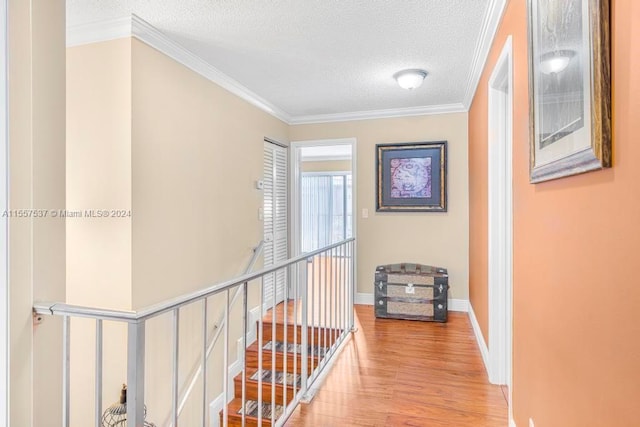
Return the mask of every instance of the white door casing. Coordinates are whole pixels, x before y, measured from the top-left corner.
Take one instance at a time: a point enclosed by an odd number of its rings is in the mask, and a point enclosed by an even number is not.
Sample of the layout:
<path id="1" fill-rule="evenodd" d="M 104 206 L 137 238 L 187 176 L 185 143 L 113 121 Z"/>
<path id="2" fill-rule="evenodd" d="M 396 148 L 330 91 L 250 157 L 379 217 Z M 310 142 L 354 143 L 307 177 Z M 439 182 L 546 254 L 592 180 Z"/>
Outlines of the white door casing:
<path id="1" fill-rule="evenodd" d="M 302 175 L 301 168 L 301 148 L 306 147 L 333 146 L 338 145 L 351 145 L 351 151 L 352 198 L 352 236 L 356 237 L 357 212 L 356 209 L 357 191 L 356 150 L 356 138 L 344 138 L 340 139 L 296 141 L 291 143 L 291 159 L 290 163 L 291 167 L 291 216 L 292 220 L 291 241 L 292 256 L 296 256 L 301 254 L 301 243 L 302 239 L 301 234 L 301 179 Z"/>
<path id="2" fill-rule="evenodd" d="M 513 84 L 512 40 L 510 35 L 506 41 L 489 81 L 488 181 L 488 273 L 489 307 L 489 363 L 488 370 L 490 382 L 497 384 L 507 384 L 511 394 L 512 336 L 513 241 L 512 156 Z"/>

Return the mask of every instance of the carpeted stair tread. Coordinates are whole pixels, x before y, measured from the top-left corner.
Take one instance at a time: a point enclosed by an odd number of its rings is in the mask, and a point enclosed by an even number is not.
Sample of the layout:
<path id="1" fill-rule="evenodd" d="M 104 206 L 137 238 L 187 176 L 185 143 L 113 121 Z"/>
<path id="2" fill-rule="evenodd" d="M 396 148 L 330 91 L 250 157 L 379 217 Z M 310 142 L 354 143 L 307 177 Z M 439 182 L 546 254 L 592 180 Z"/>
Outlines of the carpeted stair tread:
<path id="1" fill-rule="evenodd" d="M 310 344 L 308 347 L 308 354 L 311 355 L 313 351 L 313 357 L 324 357 L 329 350 L 329 347 L 324 347 L 317 345 L 311 346 Z M 294 349 L 297 354 L 301 354 L 302 350 L 302 345 L 288 342 L 286 347 L 288 353 L 294 353 Z M 275 341 L 275 348 L 277 353 L 284 353 L 285 346 L 283 341 Z M 273 350 L 273 341 L 268 341 L 263 345 L 263 350 L 269 351 Z"/>
<path id="2" fill-rule="evenodd" d="M 228 408 L 228 426 L 242 426 L 242 399 L 236 398 L 229 403 Z M 246 425 L 247 427 L 258 426 L 257 409 L 257 405 L 253 404 L 253 408 L 247 408 L 250 409 L 254 409 L 254 414 L 257 416 L 252 416 L 249 412 L 245 417 Z M 271 417 L 263 417 L 262 422 L 262 426 L 271 426 Z M 220 426 L 224 423 L 223 417 L 224 415 L 222 411 L 220 413 Z M 264 407 L 268 407 L 269 405 L 265 403 Z"/>
<path id="3" fill-rule="evenodd" d="M 272 411 L 274 411 L 274 419 L 277 420 L 284 412 L 284 406 L 276 404 L 277 405 L 272 405 L 268 402 L 263 401 L 262 406 L 262 416 L 263 420 L 271 419 Z M 260 406 L 258 401 L 254 400 L 249 400 L 245 403 L 246 411 L 246 415 L 253 418 L 257 418 L 260 410 Z M 235 412 L 239 415 L 242 415 L 243 408 L 240 409 Z"/>
<path id="4" fill-rule="evenodd" d="M 301 377 L 296 375 L 298 385 L 294 388 L 292 382 L 294 377 L 294 373 L 287 373 L 287 387 L 283 386 L 284 373 L 280 371 L 276 371 L 276 382 L 274 387 L 271 381 L 271 370 L 264 370 L 262 384 L 262 400 L 271 400 L 272 393 L 275 389 L 276 402 L 281 404 L 286 400 L 287 403 L 291 402 L 295 396 L 296 390 L 300 390 Z M 254 368 L 248 368 L 246 376 L 245 399 L 259 400 L 259 390 L 258 371 Z M 242 398 L 242 372 L 234 378 L 234 394 L 236 398 Z"/>
<path id="5" fill-rule="evenodd" d="M 287 386 L 292 386 L 295 380 L 296 387 L 300 388 L 301 381 L 301 377 L 299 374 L 287 373 L 276 371 L 275 374 L 275 385 L 284 385 L 286 380 Z M 262 370 L 262 383 L 272 383 L 272 378 L 273 370 Z M 254 372 L 249 378 L 249 379 L 258 383 L 260 375 L 259 371 Z"/>
<path id="6" fill-rule="evenodd" d="M 307 327 L 308 333 L 308 341 L 316 343 L 321 342 L 325 342 L 330 345 L 334 343 L 334 338 L 338 337 L 343 331 L 339 329 L 312 327 L 311 325 Z M 284 342 L 285 332 L 286 330 L 287 341 L 300 343 L 302 338 L 302 333 L 303 327 L 300 325 L 295 325 L 289 324 L 285 327 L 282 323 L 277 322 L 275 326 L 275 340 Z M 270 320 L 263 321 L 263 336 L 264 340 L 271 340 L 273 337 L 273 324 Z"/>

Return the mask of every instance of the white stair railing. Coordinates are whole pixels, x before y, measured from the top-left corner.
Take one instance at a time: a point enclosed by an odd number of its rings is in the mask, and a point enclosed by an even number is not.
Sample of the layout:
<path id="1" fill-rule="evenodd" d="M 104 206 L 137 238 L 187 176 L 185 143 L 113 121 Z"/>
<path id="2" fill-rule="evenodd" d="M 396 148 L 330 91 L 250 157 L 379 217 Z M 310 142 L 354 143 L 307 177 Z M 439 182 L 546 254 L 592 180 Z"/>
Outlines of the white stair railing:
<path id="1" fill-rule="evenodd" d="M 138 311 L 111 310 L 56 303 L 36 303 L 33 308 L 36 314 L 63 317 L 62 427 L 70 427 L 71 403 L 89 404 L 84 395 L 75 395 L 70 387 L 70 364 L 71 322 L 78 318 L 92 318 L 96 324 L 95 357 L 94 426 L 101 427 L 103 368 L 103 322 L 118 322 L 127 324 L 127 340 L 121 344 L 127 348 L 127 397 L 126 418 L 128 427 L 143 427 L 145 423 L 145 359 L 147 322 L 163 314 L 172 313 L 171 347 L 172 359 L 171 380 L 164 385 L 171 393 L 170 425 L 177 426 L 188 396 L 197 385 L 192 376 L 185 381 L 187 393 L 181 399 L 179 394 L 180 336 L 180 313 L 186 307 L 200 306 L 203 327 L 200 343 L 190 343 L 201 348 L 200 365 L 195 376 L 201 376 L 202 395 L 200 425 L 204 427 L 211 425 L 217 414 L 210 415 L 208 388 L 211 382 L 222 382 L 223 411 L 220 424 L 227 426 L 231 417 L 241 418 L 243 427 L 248 422 L 281 426 L 293 412 L 300 401 L 307 400 L 314 391 L 314 384 L 354 327 L 354 239 L 350 238 L 277 264 Z M 229 347 L 232 340 L 230 329 L 232 300 L 242 297 L 242 310 L 238 320 L 242 322 L 241 342 L 246 344 L 238 357 L 242 364 L 242 379 L 239 409 L 232 413 L 227 404 L 233 397 L 229 389 Z M 271 303 L 270 311 L 271 323 L 270 340 L 265 340 L 262 314 L 258 319 L 257 341 L 248 359 L 249 311 L 251 307 L 262 307 L 267 298 Z M 207 329 L 209 314 L 208 299 L 221 294 L 224 302 L 222 319 L 217 325 L 212 344 Z M 283 289 L 284 301 L 277 301 L 275 286 L 271 296 L 264 294 L 265 276 L 283 273 L 293 284 Z M 207 368 L 207 360 L 215 345 L 216 336 L 223 336 L 223 366 L 215 372 Z M 257 380 L 257 401 L 247 398 L 247 385 L 250 371 Z M 276 401 L 276 378 L 282 376 L 283 394 L 281 403 Z M 255 302 L 249 296 L 249 288 L 258 288 L 259 296 Z M 270 384 L 270 396 L 263 396 L 263 387 Z M 89 420 L 74 420 L 74 425 L 88 425 Z M 278 329 L 282 332 L 282 341 L 278 342 Z M 271 353 L 269 358 L 264 357 L 266 352 Z"/>
<path id="2" fill-rule="evenodd" d="M 182 412 L 203 371 L 206 365 L 201 363 L 196 366 L 190 377 L 188 384 L 178 404 L 178 418 Z M 222 313 L 214 325 L 214 330 L 211 338 L 207 340 L 208 344 L 204 356 L 205 360 L 209 360 L 209 358 L 220 337 L 226 322 L 225 313 Z M 258 259 L 264 247 L 264 240 L 261 240 L 257 246 L 253 248 L 253 253 L 243 273 L 248 274 L 253 270 Z M 242 287 L 237 287 L 229 305 L 230 309 L 233 308 L 239 297 L 241 295 Z M 163 425 L 174 426 L 173 422 L 169 421 Z M 206 325 L 206 318 L 203 316 L 204 325 Z M 206 327 L 202 328 L 206 331 Z"/>

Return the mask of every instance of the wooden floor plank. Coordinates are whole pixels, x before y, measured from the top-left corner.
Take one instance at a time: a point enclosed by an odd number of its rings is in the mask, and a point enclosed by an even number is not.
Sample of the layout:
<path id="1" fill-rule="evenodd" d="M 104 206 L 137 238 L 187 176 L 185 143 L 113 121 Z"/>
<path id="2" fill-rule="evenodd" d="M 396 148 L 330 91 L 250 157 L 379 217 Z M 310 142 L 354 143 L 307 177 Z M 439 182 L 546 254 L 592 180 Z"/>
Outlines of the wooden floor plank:
<path id="1" fill-rule="evenodd" d="M 344 348 L 313 401 L 308 404 L 301 404 L 289 419 L 286 426 L 371 426 L 375 427 L 402 426 L 441 426 L 480 427 L 507 426 L 507 403 L 500 387 L 489 383 L 468 317 L 463 313 L 450 313 L 449 322 L 443 324 L 411 321 L 375 319 L 371 306 L 356 306 L 356 325 L 358 330 Z"/>

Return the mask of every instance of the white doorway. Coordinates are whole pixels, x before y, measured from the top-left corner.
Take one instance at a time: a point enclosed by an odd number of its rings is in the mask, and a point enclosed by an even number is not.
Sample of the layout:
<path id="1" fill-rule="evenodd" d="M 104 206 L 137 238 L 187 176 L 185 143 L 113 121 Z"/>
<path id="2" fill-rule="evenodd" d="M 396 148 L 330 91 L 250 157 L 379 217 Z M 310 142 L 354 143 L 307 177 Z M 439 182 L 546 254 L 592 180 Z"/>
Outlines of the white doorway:
<path id="1" fill-rule="evenodd" d="M 9 405 L 9 336 L 8 323 L 9 295 L 8 265 L 9 259 L 8 248 L 8 219 L 4 214 L 0 219 L 0 425 L 9 425 L 8 411 Z M 8 108 L 7 71 L 8 58 L 7 45 L 7 2 L 3 2 L 0 8 L 0 99 L 0 111 L 0 211 L 6 212 L 8 208 L 8 178 L 9 174 L 8 161 Z"/>
<path id="2" fill-rule="evenodd" d="M 511 403 L 512 383 L 512 300 L 513 278 L 512 274 L 513 246 L 512 155 L 513 78 L 512 41 L 510 35 L 506 41 L 489 81 L 488 188 L 488 276 L 489 298 L 489 364 L 488 369 L 490 381 L 495 384 L 506 384 L 509 389 L 509 401 Z M 510 418 L 512 409 L 509 404 Z"/>
<path id="3" fill-rule="evenodd" d="M 266 268 L 287 260 L 289 255 L 288 245 L 288 168 L 287 147 L 274 141 L 265 139 L 264 143 L 263 178 L 263 235 L 264 244 L 263 248 L 264 266 Z M 286 272 L 282 269 L 264 277 L 264 287 L 263 306 L 265 310 L 274 306 L 274 294 L 276 304 L 284 300 L 285 292 L 285 286 L 287 282 Z"/>
<path id="4" fill-rule="evenodd" d="M 292 220 L 291 241 L 292 256 L 355 236 L 355 203 L 357 195 L 356 174 L 355 138 L 301 141 L 291 142 L 291 216 Z M 304 206 L 303 202 L 314 204 L 315 197 L 311 200 L 305 196 L 303 185 L 309 186 L 306 190 L 323 189 L 322 194 L 317 194 L 316 204 L 326 200 L 326 215 L 320 220 L 304 216 L 311 206 Z M 323 227 L 313 230 L 319 234 L 310 239 L 308 227 Z"/>

